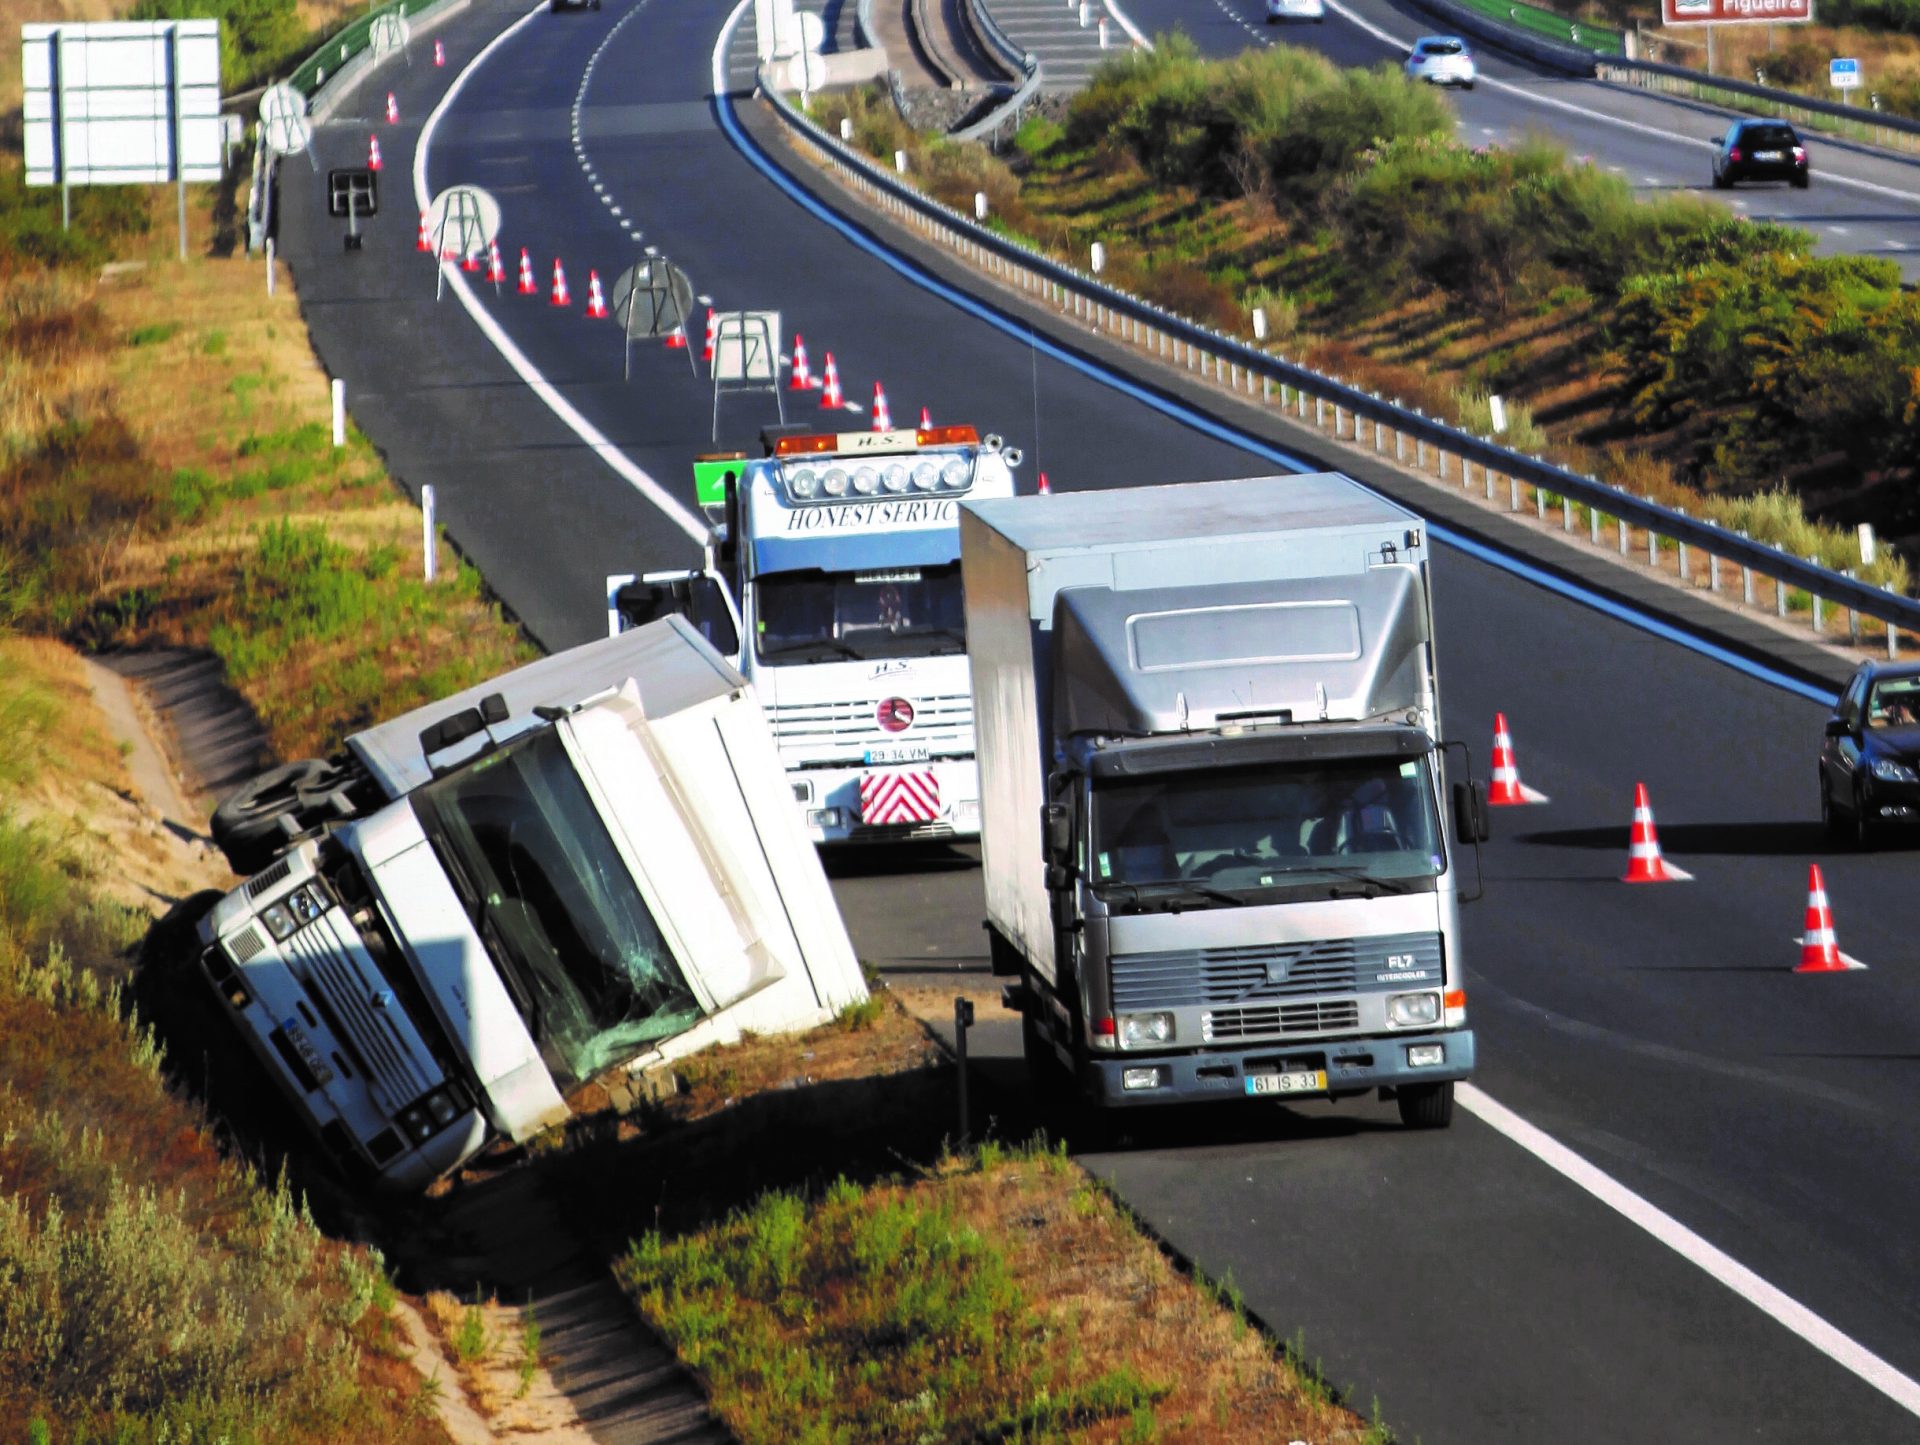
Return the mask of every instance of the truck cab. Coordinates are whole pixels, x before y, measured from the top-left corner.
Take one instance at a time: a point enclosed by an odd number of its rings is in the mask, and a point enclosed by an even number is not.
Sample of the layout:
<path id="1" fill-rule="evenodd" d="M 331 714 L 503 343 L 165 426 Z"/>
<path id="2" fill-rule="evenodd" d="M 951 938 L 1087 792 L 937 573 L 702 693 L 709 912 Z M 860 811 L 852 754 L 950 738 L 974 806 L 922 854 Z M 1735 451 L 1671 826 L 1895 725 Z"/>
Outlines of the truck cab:
<path id="1" fill-rule="evenodd" d="M 967 498 L 1011 497 L 1020 453 L 968 425 L 890 431 L 831 433 L 775 428 L 762 436 L 763 457 L 706 457 L 696 466 L 696 484 L 715 529 L 701 570 L 608 578 L 609 628 L 613 633 L 667 612 L 683 612 L 752 682 L 765 707 L 798 810 L 815 844 L 830 845 L 972 838 L 979 833 L 979 794 L 960 572 L 959 506 Z"/>

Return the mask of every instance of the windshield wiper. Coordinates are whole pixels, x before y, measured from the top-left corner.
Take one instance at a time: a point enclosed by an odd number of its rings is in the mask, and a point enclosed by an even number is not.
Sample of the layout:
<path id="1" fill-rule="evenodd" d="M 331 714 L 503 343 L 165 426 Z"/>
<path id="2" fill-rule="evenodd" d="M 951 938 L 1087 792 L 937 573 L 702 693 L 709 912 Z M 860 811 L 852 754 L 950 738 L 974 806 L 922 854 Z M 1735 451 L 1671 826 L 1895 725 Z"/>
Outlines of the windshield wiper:
<path id="1" fill-rule="evenodd" d="M 1371 888 L 1377 888 L 1386 893 L 1403 894 L 1411 892 L 1411 880 L 1385 877 L 1371 873 L 1364 867 L 1352 865 L 1315 865 L 1277 870 L 1280 875 L 1293 875 L 1319 873 L 1353 881 Z"/>
<path id="2" fill-rule="evenodd" d="M 1196 880 L 1175 878 L 1171 879 L 1132 881 L 1119 881 L 1095 885 L 1095 891 L 1105 896 L 1109 891 L 1124 889 L 1131 895 L 1130 901 L 1137 907 L 1141 901 L 1140 889 L 1168 889 L 1196 897 L 1201 897 L 1230 906 L 1244 906 L 1249 902 L 1244 896 L 1222 890 Z"/>

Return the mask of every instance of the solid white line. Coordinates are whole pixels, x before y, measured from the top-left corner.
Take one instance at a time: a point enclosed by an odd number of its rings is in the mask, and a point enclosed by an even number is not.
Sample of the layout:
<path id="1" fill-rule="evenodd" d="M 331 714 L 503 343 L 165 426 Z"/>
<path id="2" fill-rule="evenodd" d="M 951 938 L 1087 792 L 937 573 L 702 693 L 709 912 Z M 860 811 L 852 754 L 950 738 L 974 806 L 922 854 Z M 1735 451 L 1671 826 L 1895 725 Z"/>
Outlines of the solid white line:
<path id="1" fill-rule="evenodd" d="M 1652 137 L 1668 144 L 1678 141 L 1702 150 L 1712 151 L 1713 142 L 1681 135 L 1669 129 L 1637 122 L 1540 94 L 1519 85 L 1481 75 L 1478 82 L 1490 89 L 1504 92 L 1529 103 Z M 1920 192 L 1909 191 L 1822 171 L 1822 183 L 1838 185 L 1911 203 L 1920 203 Z M 1385 44 L 1404 50 L 1410 48 L 1410 42 L 1375 25 L 1338 0 L 1326 0 L 1327 7 Z"/>
<path id="2" fill-rule="evenodd" d="M 1470 1083 L 1456 1085 L 1456 1098 L 1467 1111 L 1747 1301 L 1813 1347 L 1911 1413 L 1920 1415 L 1920 1385 L 1803 1305 L 1669 1215 Z"/>
<path id="3" fill-rule="evenodd" d="M 628 482 L 695 542 L 705 544 L 710 529 L 645 471 L 630 460 L 562 396 L 479 303 L 458 267 L 445 267 L 450 289 L 472 320 L 531 391 L 612 470 Z M 472 75 L 492 53 L 547 9 L 546 0 L 540 0 L 533 10 L 495 37 L 457 76 L 426 121 L 416 148 L 412 173 L 416 202 L 422 211 L 428 207 L 426 168 L 431 141 L 440 119 Z"/>

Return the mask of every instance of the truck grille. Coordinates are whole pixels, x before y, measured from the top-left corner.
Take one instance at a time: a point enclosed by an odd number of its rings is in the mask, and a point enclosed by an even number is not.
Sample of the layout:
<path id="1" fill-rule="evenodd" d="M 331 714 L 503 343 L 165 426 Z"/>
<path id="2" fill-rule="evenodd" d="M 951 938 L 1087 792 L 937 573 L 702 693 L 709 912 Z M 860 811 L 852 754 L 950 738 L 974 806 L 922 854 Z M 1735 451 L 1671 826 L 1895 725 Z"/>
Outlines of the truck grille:
<path id="1" fill-rule="evenodd" d="M 1237 1005 L 1255 1001 L 1441 986 L 1443 945 L 1439 933 L 1417 933 L 1363 938 L 1260 944 L 1227 948 L 1115 955 L 1111 961 L 1115 1013 L 1188 1006 Z"/>
<path id="2" fill-rule="evenodd" d="M 1354 1030 L 1358 1028 L 1359 1012 L 1357 1003 L 1351 999 L 1327 1002 L 1226 1009 L 1203 1015 L 1203 1039 L 1208 1042 L 1228 1041 L 1279 1034 L 1319 1034 Z"/>
<path id="3" fill-rule="evenodd" d="M 946 695 L 909 698 L 916 710 L 912 726 L 903 733 L 888 733 L 879 726 L 873 700 L 802 703 L 777 703 L 766 710 L 777 745 L 788 750 L 837 750 L 857 756 L 867 745 L 923 744 L 938 752 L 972 751 L 973 708 L 970 693 Z"/>
<path id="4" fill-rule="evenodd" d="M 332 933 L 336 909 L 315 924 L 296 932 L 282 945 L 330 1025 L 342 1035 L 366 1069 L 374 1097 L 391 1116 L 440 1083 L 439 1075 L 397 997 L 382 1008 L 373 1000 L 393 994 L 388 984 L 367 966 L 357 951 L 344 948 Z"/>

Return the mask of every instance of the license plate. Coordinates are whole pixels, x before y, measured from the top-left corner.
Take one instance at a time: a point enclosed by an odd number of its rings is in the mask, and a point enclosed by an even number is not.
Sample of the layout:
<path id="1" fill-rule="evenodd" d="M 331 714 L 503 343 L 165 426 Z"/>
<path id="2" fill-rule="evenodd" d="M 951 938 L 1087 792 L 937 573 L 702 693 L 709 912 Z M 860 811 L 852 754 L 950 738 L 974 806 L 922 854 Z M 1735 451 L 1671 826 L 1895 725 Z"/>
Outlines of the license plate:
<path id="1" fill-rule="evenodd" d="M 874 746 L 865 750 L 864 761 L 868 764 L 888 764 L 927 761 L 930 756 L 928 744 L 894 744 Z"/>
<path id="2" fill-rule="evenodd" d="M 282 1023 L 282 1031 L 295 1051 L 307 1066 L 318 1086 L 325 1086 L 333 1081 L 334 1073 L 302 1030 L 295 1022 L 289 1020 Z"/>
<path id="3" fill-rule="evenodd" d="M 1324 1070 L 1302 1070 L 1246 1075 L 1245 1088 L 1247 1094 L 1255 1096 L 1324 1093 L 1327 1089 L 1327 1078 Z"/>
<path id="4" fill-rule="evenodd" d="M 1756 151 L 1755 156 L 1756 161 L 1765 162 L 1779 162 L 1783 157 L 1783 153 L 1779 151 Z"/>

